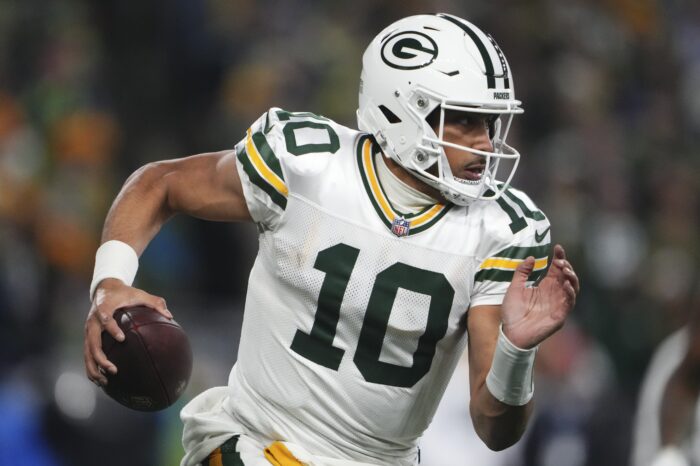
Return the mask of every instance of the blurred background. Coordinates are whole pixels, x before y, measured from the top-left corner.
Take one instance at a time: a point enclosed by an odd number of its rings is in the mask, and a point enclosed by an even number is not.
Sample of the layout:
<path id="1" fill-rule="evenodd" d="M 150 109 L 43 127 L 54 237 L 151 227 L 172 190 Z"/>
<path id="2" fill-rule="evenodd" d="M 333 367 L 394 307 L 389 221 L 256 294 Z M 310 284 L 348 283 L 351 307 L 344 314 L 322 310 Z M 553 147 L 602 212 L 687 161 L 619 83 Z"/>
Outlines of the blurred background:
<path id="1" fill-rule="evenodd" d="M 392 21 L 409 14 L 447 12 L 469 19 L 496 38 L 509 60 L 526 113 L 516 120 L 509 141 L 522 152 L 522 161 L 514 185 L 528 192 L 552 222 L 553 240 L 565 245 L 584 287 L 568 326 L 541 348 L 537 368 L 537 409 L 526 437 L 510 451 L 473 464 L 554 465 L 624 465 L 631 456 L 633 422 L 640 385 L 652 353 L 662 339 L 681 326 L 698 305 L 700 196 L 698 147 L 700 127 L 700 2 L 688 0 L 533 0 L 526 2 L 461 0 L 324 2 L 316 0 L 99 0 L 0 0 L 0 465 L 56 466 L 109 465 L 161 466 L 178 464 L 181 457 L 179 407 L 206 387 L 225 384 L 236 353 L 247 275 L 258 248 L 253 227 L 175 218 L 162 231 L 143 255 L 136 285 L 167 298 L 169 306 L 192 339 L 196 366 L 187 394 L 176 406 L 157 414 L 134 414 L 109 399 L 85 379 L 82 354 L 84 320 L 89 307 L 88 288 L 104 215 L 126 177 L 145 162 L 234 147 L 250 123 L 271 106 L 319 113 L 354 128 L 361 54 L 373 36 Z M 466 370 L 462 366 L 443 408 L 423 446 L 426 465 L 464 464 L 437 456 L 478 444 L 454 433 L 468 430 Z"/>

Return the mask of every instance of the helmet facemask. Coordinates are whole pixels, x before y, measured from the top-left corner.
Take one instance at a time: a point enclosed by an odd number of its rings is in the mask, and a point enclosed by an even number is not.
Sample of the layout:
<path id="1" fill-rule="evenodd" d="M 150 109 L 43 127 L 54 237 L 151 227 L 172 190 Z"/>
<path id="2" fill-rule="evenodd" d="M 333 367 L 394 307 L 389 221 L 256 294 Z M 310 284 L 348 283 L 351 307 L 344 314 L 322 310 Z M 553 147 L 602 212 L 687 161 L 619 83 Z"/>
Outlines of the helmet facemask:
<path id="1" fill-rule="evenodd" d="M 405 114 L 410 114 L 416 122 L 420 121 L 419 139 L 416 144 L 414 153 L 400 158 L 400 163 L 417 177 L 440 192 L 445 199 L 458 205 L 467 205 L 476 200 L 496 200 L 508 186 L 518 166 L 520 153 L 505 142 L 514 116 L 523 112 L 519 101 L 512 101 L 503 105 L 480 105 L 450 102 L 444 98 L 425 89 L 417 89 L 415 95 L 401 102 Z M 489 128 L 489 136 L 494 151 L 486 151 L 444 141 L 445 119 L 446 112 L 462 112 L 483 115 L 493 115 L 494 119 Z M 449 147 L 483 157 L 485 163 L 485 167 L 479 180 L 469 180 L 457 177 L 453 174 L 444 147 Z M 437 122 L 431 121 L 437 113 Z"/>

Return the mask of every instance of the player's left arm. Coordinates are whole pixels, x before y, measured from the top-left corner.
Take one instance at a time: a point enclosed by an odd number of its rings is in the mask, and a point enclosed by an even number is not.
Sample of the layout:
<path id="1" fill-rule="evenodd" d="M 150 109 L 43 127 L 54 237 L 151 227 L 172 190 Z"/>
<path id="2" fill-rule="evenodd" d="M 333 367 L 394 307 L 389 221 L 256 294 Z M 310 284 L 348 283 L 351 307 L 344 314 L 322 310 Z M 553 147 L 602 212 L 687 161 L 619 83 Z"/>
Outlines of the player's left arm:
<path id="1" fill-rule="evenodd" d="M 535 257 L 528 257 L 518 265 L 501 305 L 482 305 L 471 308 L 468 313 L 470 389 L 471 393 L 470 411 L 476 432 L 489 448 L 496 450 L 505 449 L 519 440 L 525 429 L 532 407 L 532 402 L 527 392 L 531 380 L 534 355 L 531 350 L 562 327 L 568 314 L 573 307 L 579 288 L 579 281 L 561 246 L 555 245 L 552 263 L 546 275 L 536 286 L 526 287 L 526 283 L 535 266 Z M 511 402 L 510 394 L 519 399 L 523 402 Z M 491 391 L 500 391 L 495 396 Z"/>
<path id="2" fill-rule="evenodd" d="M 468 341 L 470 400 L 470 413 L 475 430 L 484 443 L 492 450 L 499 451 L 509 447 L 521 437 L 524 431 L 531 411 L 532 403 L 530 402 L 522 406 L 509 406 L 499 401 L 490 393 L 486 384 L 486 377 L 491 367 L 499 333 L 499 327 L 501 323 L 501 305 L 482 305 L 470 309 L 467 318 L 469 336 Z"/>

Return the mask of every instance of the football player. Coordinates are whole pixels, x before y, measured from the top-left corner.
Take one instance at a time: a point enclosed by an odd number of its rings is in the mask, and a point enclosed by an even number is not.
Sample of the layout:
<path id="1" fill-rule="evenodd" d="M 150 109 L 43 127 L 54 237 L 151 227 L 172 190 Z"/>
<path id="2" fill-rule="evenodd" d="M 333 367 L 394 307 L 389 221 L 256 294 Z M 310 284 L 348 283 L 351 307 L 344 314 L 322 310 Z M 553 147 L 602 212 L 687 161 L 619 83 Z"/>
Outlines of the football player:
<path id="1" fill-rule="evenodd" d="M 118 371 L 99 348 L 101 331 L 123 338 L 112 316 L 116 308 L 143 303 L 168 316 L 164 300 L 132 287 L 139 256 L 163 223 L 177 211 L 213 221 L 253 221 L 259 229 L 259 253 L 250 275 L 238 360 L 230 372 L 228 387 L 211 388 L 191 401 L 182 411 L 186 455 L 181 465 L 214 464 L 415 465 L 420 458 L 416 443 L 429 424 L 461 353 L 468 346 L 472 420 L 479 436 L 491 449 L 502 450 L 521 438 L 532 406 L 534 359 L 538 344 L 561 327 L 573 306 L 580 284 L 561 246 L 550 247 L 550 222 L 525 194 L 509 186 L 520 154 L 505 142 L 511 119 L 523 111 L 515 97 L 510 67 L 494 39 L 469 22 L 448 14 L 409 16 L 389 26 L 373 40 L 364 53 L 357 115 L 360 131 L 342 126 L 322 116 L 273 108 L 259 118 L 233 150 L 147 164 L 128 179 L 107 216 L 90 292 L 92 306 L 86 322 L 85 359 L 88 377 L 99 384 L 108 383 L 104 373 Z"/>

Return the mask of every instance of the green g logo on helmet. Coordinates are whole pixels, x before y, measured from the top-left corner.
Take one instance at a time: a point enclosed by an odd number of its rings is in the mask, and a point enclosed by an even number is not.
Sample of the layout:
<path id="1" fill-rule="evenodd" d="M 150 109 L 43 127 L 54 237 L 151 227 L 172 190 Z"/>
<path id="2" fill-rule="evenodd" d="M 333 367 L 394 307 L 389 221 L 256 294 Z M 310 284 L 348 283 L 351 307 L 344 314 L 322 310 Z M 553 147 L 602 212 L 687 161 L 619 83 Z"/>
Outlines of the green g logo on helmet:
<path id="1" fill-rule="evenodd" d="M 433 62 L 438 54 L 438 48 L 436 43 L 432 38 L 425 34 L 415 31 L 404 31 L 387 38 L 381 49 L 381 59 L 389 66 L 397 69 L 406 70 L 418 69 L 427 66 Z"/>

